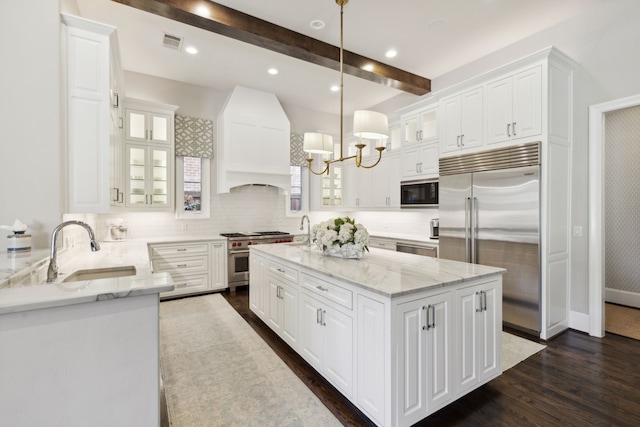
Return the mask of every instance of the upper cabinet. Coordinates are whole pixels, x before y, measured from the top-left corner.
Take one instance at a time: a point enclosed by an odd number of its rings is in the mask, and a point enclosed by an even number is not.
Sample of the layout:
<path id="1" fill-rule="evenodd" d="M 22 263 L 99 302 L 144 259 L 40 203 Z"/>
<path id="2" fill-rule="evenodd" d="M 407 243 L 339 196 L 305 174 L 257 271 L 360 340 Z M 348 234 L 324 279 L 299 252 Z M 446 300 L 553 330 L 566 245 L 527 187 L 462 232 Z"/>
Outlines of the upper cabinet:
<path id="1" fill-rule="evenodd" d="M 484 132 L 483 107 L 483 87 L 480 86 L 441 100 L 439 107 L 440 137 L 440 149 L 441 153 L 449 153 L 478 147 L 483 145 Z"/>
<path id="2" fill-rule="evenodd" d="M 126 99 L 126 119 L 124 148 L 125 154 L 124 162 L 125 190 L 124 200 L 126 208 L 141 210 L 173 210 L 174 204 L 174 119 L 177 106 L 132 99 Z"/>
<path id="3" fill-rule="evenodd" d="M 401 128 L 402 146 L 418 142 L 435 142 L 438 138 L 438 121 L 437 116 L 438 112 L 437 105 L 425 107 L 413 112 L 402 115 L 401 120 Z"/>
<path id="4" fill-rule="evenodd" d="M 487 144 L 497 143 L 540 135 L 542 131 L 542 84 L 541 67 L 537 66 L 532 68 L 491 82 L 487 84 L 487 104 L 486 108 L 487 130 Z"/>
<path id="5" fill-rule="evenodd" d="M 126 108 L 126 128 L 125 137 L 126 141 L 144 142 L 164 144 L 171 144 L 173 137 L 173 114 L 164 113 L 156 111 L 146 111 L 133 108 Z"/>
<path id="6" fill-rule="evenodd" d="M 119 144 L 120 136 L 119 92 L 122 88 L 122 73 L 119 66 L 119 54 L 115 27 L 104 25 L 67 14 L 62 14 L 62 37 L 65 45 L 63 62 L 66 93 L 65 98 L 66 125 L 63 129 L 65 133 L 67 157 L 66 161 L 67 201 L 66 212 L 75 213 L 109 213 L 111 199 L 118 199 L 119 193 L 110 191 L 111 164 L 114 151 Z"/>

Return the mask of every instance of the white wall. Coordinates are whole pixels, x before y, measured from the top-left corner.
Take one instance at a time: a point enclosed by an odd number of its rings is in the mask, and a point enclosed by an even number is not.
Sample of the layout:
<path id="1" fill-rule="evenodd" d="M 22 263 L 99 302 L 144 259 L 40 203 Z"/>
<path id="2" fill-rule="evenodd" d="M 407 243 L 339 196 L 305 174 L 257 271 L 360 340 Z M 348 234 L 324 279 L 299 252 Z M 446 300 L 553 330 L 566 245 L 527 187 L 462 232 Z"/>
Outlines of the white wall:
<path id="1" fill-rule="evenodd" d="M 0 92 L 3 98 L 0 114 L 0 125 L 2 132 L 0 149 L 0 224 L 13 224 L 14 219 L 18 218 L 29 226 L 34 249 L 47 247 L 50 233 L 61 220 L 61 154 L 60 49 L 60 28 L 58 2 L 49 0 L 26 0 L 14 2 L 3 2 L 0 11 L 0 27 L 2 31 L 0 50 L 2 65 L 0 69 Z M 0 246 L 0 251 L 7 249 L 4 241 Z"/>

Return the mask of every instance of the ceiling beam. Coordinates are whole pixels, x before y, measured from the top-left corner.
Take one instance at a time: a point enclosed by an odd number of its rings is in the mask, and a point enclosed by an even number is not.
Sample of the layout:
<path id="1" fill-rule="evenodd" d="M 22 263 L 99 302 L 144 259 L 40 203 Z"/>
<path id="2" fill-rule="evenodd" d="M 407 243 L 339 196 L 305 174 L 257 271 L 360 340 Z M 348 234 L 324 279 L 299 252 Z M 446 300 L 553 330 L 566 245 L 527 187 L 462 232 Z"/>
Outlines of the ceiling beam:
<path id="1" fill-rule="evenodd" d="M 339 48 L 323 42 L 211 1 L 193 0 L 113 0 L 113 1 L 228 37 L 312 63 L 336 70 L 340 69 Z M 416 95 L 423 95 L 431 91 L 431 80 L 345 50 L 344 55 L 344 73 Z M 208 17 L 196 13 L 196 7 L 208 7 Z M 372 71 L 363 70 L 368 65 Z"/>

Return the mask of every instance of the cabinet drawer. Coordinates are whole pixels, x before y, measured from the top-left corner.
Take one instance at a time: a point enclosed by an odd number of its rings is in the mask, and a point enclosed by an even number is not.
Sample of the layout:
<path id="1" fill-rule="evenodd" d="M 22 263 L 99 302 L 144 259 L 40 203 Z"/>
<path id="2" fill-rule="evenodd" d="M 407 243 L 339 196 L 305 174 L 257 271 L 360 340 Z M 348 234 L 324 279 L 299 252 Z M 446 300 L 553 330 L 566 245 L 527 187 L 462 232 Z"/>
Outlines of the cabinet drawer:
<path id="1" fill-rule="evenodd" d="M 153 245 L 152 248 L 152 257 L 154 258 L 158 257 L 161 258 L 174 256 L 187 255 L 204 254 L 208 254 L 208 248 L 209 246 L 206 242 L 201 244 L 194 244 L 172 245 L 168 246 L 160 245 L 159 246 Z"/>
<path id="2" fill-rule="evenodd" d="M 292 268 L 274 262 L 270 262 L 268 270 L 271 274 L 272 273 L 285 280 L 291 281 L 297 284 L 298 278 L 298 271 Z"/>
<path id="3" fill-rule="evenodd" d="M 166 271 L 178 274 L 185 274 L 203 272 L 208 272 L 208 255 L 199 256 L 171 259 L 161 259 L 153 261 L 153 270 L 156 272 Z"/>
<path id="4" fill-rule="evenodd" d="M 193 275 L 181 276 L 183 275 L 172 274 L 172 278 L 174 283 L 175 290 L 180 290 L 185 289 L 194 290 L 191 288 L 196 288 L 196 287 L 204 289 L 208 288 L 208 274 Z"/>
<path id="5" fill-rule="evenodd" d="M 331 301 L 332 301 L 349 309 L 352 309 L 353 295 L 351 291 L 329 282 L 304 274 L 302 276 L 302 287 L 309 290 L 318 295 L 320 295 Z"/>

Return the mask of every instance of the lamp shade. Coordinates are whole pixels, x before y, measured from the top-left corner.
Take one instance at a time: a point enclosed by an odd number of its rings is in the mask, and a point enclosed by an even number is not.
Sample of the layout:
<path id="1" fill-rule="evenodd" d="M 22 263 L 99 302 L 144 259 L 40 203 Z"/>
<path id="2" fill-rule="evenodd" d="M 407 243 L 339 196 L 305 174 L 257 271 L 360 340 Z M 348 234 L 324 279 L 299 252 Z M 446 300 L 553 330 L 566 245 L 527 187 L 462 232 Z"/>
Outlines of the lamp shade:
<path id="1" fill-rule="evenodd" d="M 386 115 L 378 112 L 362 110 L 356 110 L 354 114 L 353 134 L 358 137 L 372 139 L 385 139 L 389 137 L 389 132 L 388 119 Z"/>
<path id="2" fill-rule="evenodd" d="M 333 153 L 333 140 L 331 136 L 319 133 L 307 132 L 304 133 L 303 146 L 303 150 L 308 153 L 327 154 Z"/>

